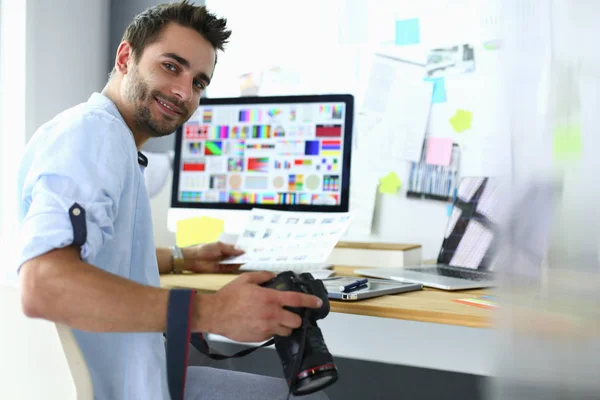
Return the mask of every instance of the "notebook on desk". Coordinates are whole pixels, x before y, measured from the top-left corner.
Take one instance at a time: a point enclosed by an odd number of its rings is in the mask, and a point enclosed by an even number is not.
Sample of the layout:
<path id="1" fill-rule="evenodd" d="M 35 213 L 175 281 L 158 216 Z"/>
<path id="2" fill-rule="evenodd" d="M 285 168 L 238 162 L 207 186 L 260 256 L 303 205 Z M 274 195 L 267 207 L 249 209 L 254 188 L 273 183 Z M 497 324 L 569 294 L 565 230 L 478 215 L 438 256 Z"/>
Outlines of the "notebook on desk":
<path id="1" fill-rule="evenodd" d="M 493 272 L 493 265 L 496 254 L 498 224 L 502 219 L 506 204 L 501 200 L 500 196 L 504 181 L 499 178 L 467 177 L 461 179 L 453 205 L 453 211 L 449 218 L 436 265 L 417 265 L 393 268 L 358 269 L 354 272 L 361 275 L 407 282 L 417 282 L 427 286 L 445 290 L 456 290 L 491 287 L 496 285 Z"/>

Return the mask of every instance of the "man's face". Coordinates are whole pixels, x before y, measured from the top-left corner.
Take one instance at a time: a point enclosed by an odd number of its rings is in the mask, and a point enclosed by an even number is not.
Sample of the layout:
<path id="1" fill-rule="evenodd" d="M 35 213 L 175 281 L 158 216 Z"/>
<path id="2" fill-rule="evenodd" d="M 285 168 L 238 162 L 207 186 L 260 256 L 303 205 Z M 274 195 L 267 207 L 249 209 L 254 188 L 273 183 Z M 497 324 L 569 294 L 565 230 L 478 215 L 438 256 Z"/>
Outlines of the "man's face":
<path id="1" fill-rule="evenodd" d="M 171 23 L 163 28 L 157 40 L 146 47 L 141 56 L 131 58 L 128 64 L 128 70 L 123 81 L 123 97 L 132 108 L 137 125 L 153 138 L 170 134 L 191 117 L 198 107 L 201 94 L 209 83 L 213 73 L 216 54 L 211 44 L 193 29 Z"/>

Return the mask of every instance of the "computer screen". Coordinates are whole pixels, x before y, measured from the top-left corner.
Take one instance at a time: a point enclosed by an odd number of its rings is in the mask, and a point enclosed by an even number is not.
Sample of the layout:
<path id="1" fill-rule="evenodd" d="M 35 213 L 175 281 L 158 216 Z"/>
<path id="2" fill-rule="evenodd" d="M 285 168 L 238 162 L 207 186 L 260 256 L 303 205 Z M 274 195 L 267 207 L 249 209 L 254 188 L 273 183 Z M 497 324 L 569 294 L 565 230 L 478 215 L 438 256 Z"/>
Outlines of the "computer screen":
<path id="1" fill-rule="evenodd" d="M 353 113 L 353 97 L 349 95 L 315 95 L 311 96 L 252 97 L 203 99 L 195 114 L 177 131 L 175 147 L 172 207 L 248 210 L 254 207 L 303 211 L 348 212 Z"/>
<path id="2" fill-rule="evenodd" d="M 473 177 L 464 177 L 460 181 L 457 189 L 452 211 L 448 223 L 438 259 L 438 263 L 465 268 L 485 270 L 491 270 L 497 255 L 497 242 L 500 223 L 505 219 L 506 203 L 502 200 L 507 186 L 505 180 L 501 178 Z"/>

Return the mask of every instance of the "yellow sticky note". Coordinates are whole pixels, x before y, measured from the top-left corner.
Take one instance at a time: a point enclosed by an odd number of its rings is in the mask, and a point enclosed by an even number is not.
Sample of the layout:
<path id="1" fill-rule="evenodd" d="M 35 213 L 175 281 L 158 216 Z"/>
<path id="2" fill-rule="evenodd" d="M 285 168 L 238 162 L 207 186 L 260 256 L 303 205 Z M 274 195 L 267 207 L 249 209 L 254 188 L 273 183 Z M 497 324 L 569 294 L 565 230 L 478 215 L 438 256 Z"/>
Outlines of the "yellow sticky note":
<path id="1" fill-rule="evenodd" d="M 469 111 L 458 109 L 455 114 L 449 121 L 451 125 L 456 133 L 461 133 L 471 128 L 473 117 L 473 113 Z"/>
<path id="2" fill-rule="evenodd" d="M 219 219 L 206 217 L 197 217 L 177 221 L 176 243 L 178 247 L 186 247 L 203 243 L 207 243 L 217 241 L 224 229 L 224 221 Z"/>
<path id="3" fill-rule="evenodd" d="M 581 125 L 579 124 L 566 125 L 565 123 L 560 125 L 556 125 L 553 130 L 553 149 L 554 159 L 560 161 L 573 161 L 581 158 L 582 146 Z"/>
<path id="4" fill-rule="evenodd" d="M 384 177 L 380 178 L 379 183 L 380 181 L 379 188 L 379 193 L 386 194 L 396 194 L 398 190 L 402 185 L 401 181 L 395 172 L 391 172 Z"/>

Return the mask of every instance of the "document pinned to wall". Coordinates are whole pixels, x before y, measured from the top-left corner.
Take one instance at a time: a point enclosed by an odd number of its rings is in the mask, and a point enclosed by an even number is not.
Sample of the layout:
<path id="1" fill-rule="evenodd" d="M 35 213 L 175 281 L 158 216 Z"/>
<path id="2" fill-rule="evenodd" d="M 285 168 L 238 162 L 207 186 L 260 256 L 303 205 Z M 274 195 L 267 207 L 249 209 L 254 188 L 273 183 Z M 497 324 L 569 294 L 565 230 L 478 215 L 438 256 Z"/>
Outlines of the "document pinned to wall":
<path id="1" fill-rule="evenodd" d="M 352 213 L 322 213 L 294 212 L 260 209 L 254 208 L 251 212 L 248 222 L 234 247 L 244 250 L 245 254 L 225 260 L 222 264 L 240 264 L 252 262 L 265 263 L 319 263 L 327 260 L 336 244 L 351 224 L 352 220 Z"/>
<path id="2" fill-rule="evenodd" d="M 398 160 L 419 161 L 431 108 L 434 83 L 422 79 L 424 67 L 415 63 L 375 54 L 360 116 L 363 131 L 359 131 L 359 147 L 364 143 L 368 143 L 370 154 L 382 160 Z M 363 140 L 365 136 L 370 140 Z"/>
<path id="3" fill-rule="evenodd" d="M 392 153 L 393 158 L 416 162 L 420 160 L 425 135 L 430 114 L 433 89 L 433 83 L 421 80 L 409 81 L 402 79 L 396 79 L 392 88 L 392 92 L 388 101 L 385 117 L 390 143 L 389 149 Z"/>
<path id="4" fill-rule="evenodd" d="M 372 234 L 373 221 L 376 203 L 378 182 L 366 168 L 358 168 L 353 168 L 350 189 L 350 201 L 349 208 L 352 215 L 352 222 L 348 230 L 351 234 L 368 235 Z"/>

